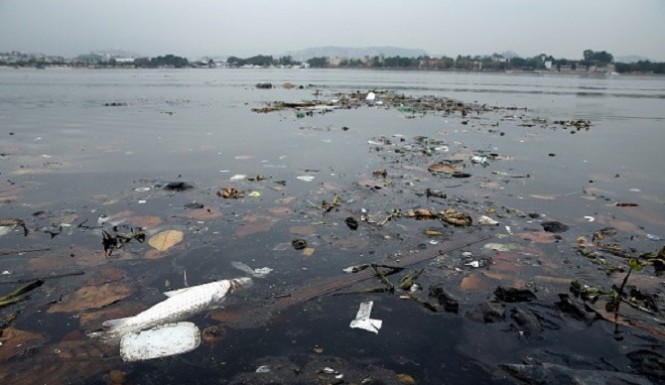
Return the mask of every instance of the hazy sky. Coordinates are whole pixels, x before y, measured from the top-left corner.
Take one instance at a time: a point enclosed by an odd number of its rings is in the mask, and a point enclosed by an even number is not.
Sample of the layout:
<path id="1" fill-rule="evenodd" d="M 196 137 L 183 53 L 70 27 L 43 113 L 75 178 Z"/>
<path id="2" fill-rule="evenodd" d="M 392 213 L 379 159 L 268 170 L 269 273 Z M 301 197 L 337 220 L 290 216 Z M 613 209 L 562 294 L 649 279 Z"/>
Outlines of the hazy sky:
<path id="1" fill-rule="evenodd" d="M 0 51 L 17 50 L 27 52 L 73 56 L 95 50 L 118 48 L 147 55 L 172 54 L 187 56 L 275 54 L 316 46 L 394 46 L 425 49 L 430 55 L 487 54 L 512 50 L 524 57 L 545 52 L 559 58 L 581 59 L 583 49 L 605 50 L 617 56 L 632 54 L 643 55 L 655 60 L 665 61 L 665 0 L 412 0 L 202 0 L 0 0 Z"/>

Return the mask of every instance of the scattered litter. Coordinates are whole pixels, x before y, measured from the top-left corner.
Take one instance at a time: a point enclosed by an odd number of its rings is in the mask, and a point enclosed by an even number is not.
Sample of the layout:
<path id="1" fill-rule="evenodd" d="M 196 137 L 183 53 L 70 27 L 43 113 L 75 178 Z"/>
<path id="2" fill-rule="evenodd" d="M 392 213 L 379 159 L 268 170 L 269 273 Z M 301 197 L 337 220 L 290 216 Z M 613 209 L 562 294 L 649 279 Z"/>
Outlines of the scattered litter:
<path id="1" fill-rule="evenodd" d="M 198 313 L 220 306 L 228 294 L 251 285 L 253 281 L 248 277 L 216 281 L 209 283 L 170 291 L 163 293 L 169 298 L 160 302 L 132 317 L 108 320 L 102 324 L 107 330 L 87 334 L 93 338 L 100 338 L 105 342 L 111 344 L 117 344 L 125 335 L 149 329 L 188 318 Z M 153 337 L 151 333 L 147 335 L 148 340 Z M 166 335 L 170 333 L 168 330 L 162 334 Z M 197 327 L 196 335 L 200 334 Z M 157 331 L 158 336 L 163 332 Z M 138 340 L 135 344 L 145 340 Z M 160 340 L 165 339 L 163 336 Z"/>
<path id="2" fill-rule="evenodd" d="M 147 192 L 151 190 L 151 188 L 149 187 L 138 187 L 133 190 L 136 192 Z"/>
<path id="3" fill-rule="evenodd" d="M 584 219 L 588 222 L 593 222 L 595 221 L 595 217 L 591 216 L 584 216 Z"/>
<path id="4" fill-rule="evenodd" d="M 169 249 L 179 243 L 184 239 L 184 233 L 179 230 L 165 230 L 154 235 L 148 240 L 148 244 L 154 248 L 160 251 L 165 251 Z"/>
<path id="5" fill-rule="evenodd" d="M 239 181 L 243 180 L 247 178 L 247 175 L 243 174 L 237 174 L 233 176 L 228 180 L 233 181 Z"/>
<path id="6" fill-rule="evenodd" d="M 663 239 L 660 236 L 652 234 L 646 234 L 646 237 L 650 240 L 655 241 L 659 241 Z"/>
<path id="7" fill-rule="evenodd" d="M 490 217 L 483 215 L 480 218 L 479 216 L 478 222 L 480 225 L 495 226 L 499 224 L 499 222 L 495 220 Z"/>
<path id="8" fill-rule="evenodd" d="M 489 164 L 488 159 L 486 156 L 480 156 L 476 155 L 471 158 L 471 162 L 475 164 L 487 165 Z"/>
<path id="9" fill-rule="evenodd" d="M 271 372 L 271 368 L 267 365 L 262 365 L 257 368 L 255 372 L 258 373 L 267 373 Z"/>
<path id="10" fill-rule="evenodd" d="M 249 197 L 259 197 L 263 194 L 259 191 L 253 191 L 248 194 Z"/>
<path id="11" fill-rule="evenodd" d="M 470 266 L 476 268 L 481 267 L 483 264 L 481 262 L 476 260 L 477 261 L 468 262 L 470 263 L 465 263 L 465 266 Z"/>
<path id="12" fill-rule="evenodd" d="M 513 234 L 510 226 L 506 225 L 505 228 L 507 232 L 511 235 Z"/>
<path id="13" fill-rule="evenodd" d="M 273 249 L 273 251 L 284 251 L 289 249 L 293 246 L 289 243 L 278 243 Z"/>
<path id="14" fill-rule="evenodd" d="M 147 200 L 140 200 L 139 199 L 138 204 L 146 204 L 147 202 Z"/>
<path id="15" fill-rule="evenodd" d="M 519 245 L 515 244 L 508 244 L 492 243 L 488 243 L 484 245 L 484 248 L 487 249 L 496 251 L 507 252 L 512 250 L 516 250 L 520 248 Z"/>
<path id="16" fill-rule="evenodd" d="M 253 269 L 245 263 L 234 261 L 230 263 L 233 267 L 250 275 L 255 278 L 265 278 L 269 273 L 273 271 L 273 269 L 266 267 Z"/>
<path id="17" fill-rule="evenodd" d="M 348 267 L 343 269 L 344 272 L 347 273 L 356 273 L 360 271 L 364 270 L 369 267 L 370 267 L 370 264 L 360 264 L 362 265 L 357 265 Z"/>
<path id="18" fill-rule="evenodd" d="M 178 192 L 182 192 L 190 190 L 194 188 L 194 187 L 191 183 L 180 181 L 176 181 L 178 182 L 168 182 L 163 188 L 164 190 L 169 191 Z"/>
<path id="19" fill-rule="evenodd" d="M 310 182 L 314 180 L 314 176 L 304 175 L 302 176 L 297 176 L 296 178 L 299 180 L 307 182 Z"/>
<path id="20" fill-rule="evenodd" d="M 199 328 L 194 324 L 190 322 L 179 322 L 158 326 L 152 329 L 138 332 L 131 332 L 124 335 L 121 340 L 120 345 L 120 355 L 124 362 L 131 362 L 140 361 L 186 353 L 195 349 L 199 346 L 201 341 Z"/>
<path id="21" fill-rule="evenodd" d="M 367 97 L 366 95 L 366 100 L 369 101 L 374 101 L 376 98 L 376 94 L 373 92 L 368 92 Z"/>
<path id="22" fill-rule="evenodd" d="M 636 207 L 640 206 L 636 203 L 628 202 L 618 202 L 617 204 L 616 202 L 616 207 Z"/>
<path id="23" fill-rule="evenodd" d="M 296 239 L 292 240 L 291 244 L 295 250 L 302 250 L 306 248 L 307 247 L 307 243 L 306 240 L 302 239 Z"/>
<path id="24" fill-rule="evenodd" d="M 568 231 L 569 227 L 569 226 L 557 221 L 549 221 L 541 223 L 542 228 L 543 227 L 544 231 L 552 233 L 562 233 Z"/>
<path id="25" fill-rule="evenodd" d="M 244 192 L 236 189 L 234 188 L 224 188 L 218 191 L 217 190 L 217 195 L 225 199 L 236 199 L 243 198 L 244 196 Z"/>
<path id="26" fill-rule="evenodd" d="M 361 329 L 377 334 L 382 326 L 382 320 L 375 319 L 371 319 L 370 316 L 373 304 L 373 301 L 369 301 L 367 302 L 362 302 L 360 305 L 355 319 L 351 321 L 350 326 L 352 328 L 357 328 Z"/>

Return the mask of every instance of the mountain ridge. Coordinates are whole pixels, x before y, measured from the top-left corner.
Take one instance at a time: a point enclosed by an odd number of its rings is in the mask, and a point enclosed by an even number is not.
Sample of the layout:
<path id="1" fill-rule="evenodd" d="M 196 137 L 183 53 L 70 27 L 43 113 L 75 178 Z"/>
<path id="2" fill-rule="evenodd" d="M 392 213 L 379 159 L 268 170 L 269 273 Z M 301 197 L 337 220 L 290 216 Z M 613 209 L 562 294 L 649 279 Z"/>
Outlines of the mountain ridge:
<path id="1" fill-rule="evenodd" d="M 415 48 L 407 48 L 391 46 L 346 47 L 338 46 L 322 46 L 320 47 L 312 47 L 294 51 L 289 51 L 280 56 L 289 55 L 296 60 L 305 61 L 314 57 L 336 57 L 353 59 L 357 59 L 367 57 L 382 56 L 391 57 L 396 56 L 411 57 L 415 57 L 427 55 L 426 50 Z"/>

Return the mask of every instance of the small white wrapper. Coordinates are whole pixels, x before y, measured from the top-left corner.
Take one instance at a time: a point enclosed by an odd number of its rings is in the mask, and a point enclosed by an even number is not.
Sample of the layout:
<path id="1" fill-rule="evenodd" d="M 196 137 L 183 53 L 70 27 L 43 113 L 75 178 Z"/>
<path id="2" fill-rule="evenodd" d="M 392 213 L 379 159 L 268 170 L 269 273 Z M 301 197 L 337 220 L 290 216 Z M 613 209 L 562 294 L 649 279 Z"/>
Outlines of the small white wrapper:
<path id="1" fill-rule="evenodd" d="M 371 319 L 370 317 L 373 304 L 373 301 L 369 301 L 367 302 L 362 302 L 360 305 L 355 319 L 351 321 L 350 326 L 352 328 L 356 328 L 361 329 L 377 334 L 382 326 L 382 320 L 375 319 Z"/>

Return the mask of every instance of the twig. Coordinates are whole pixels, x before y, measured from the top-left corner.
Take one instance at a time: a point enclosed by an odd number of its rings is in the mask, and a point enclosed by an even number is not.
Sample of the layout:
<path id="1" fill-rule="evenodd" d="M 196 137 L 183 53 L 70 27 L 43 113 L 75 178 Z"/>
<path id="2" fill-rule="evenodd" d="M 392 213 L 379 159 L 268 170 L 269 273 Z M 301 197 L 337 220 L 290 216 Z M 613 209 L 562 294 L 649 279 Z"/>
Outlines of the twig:
<path id="1" fill-rule="evenodd" d="M 3 256 L 7 255 L 24 253 L 31 252 L 36 252 L 49 251 L 52 249 L 48 248 L 34 248 L 32 249 L 22 249 L 4 250 L 0 251 L 0 256 Z"/>
<path id="2" fill-rule="evenodd" d="M 44 281 L 40 280 L 34 280 L 28 284 L 21 287 L 11 292 L 4 296 L 0 297 L 0 308 L 11 305 L 26 299 L 26 297 L 22 295 L 37 288 L 43 285 Z"/>
<path id="3" fill-rule="evenodd" d="M 84 271 L 79 270 L 77 271 L 57 274 L 53 274 L 45 276 L 34 278 L 26 278 L 18 279 L 10 281 L 0 281 L 0 285 L 3 284 L 17 284 L 35 281 L 35 280 L 39 281 L 43 281 L 49 279 L 53 279 L 71 276 L 76 276 L 85 274 Z"/>

